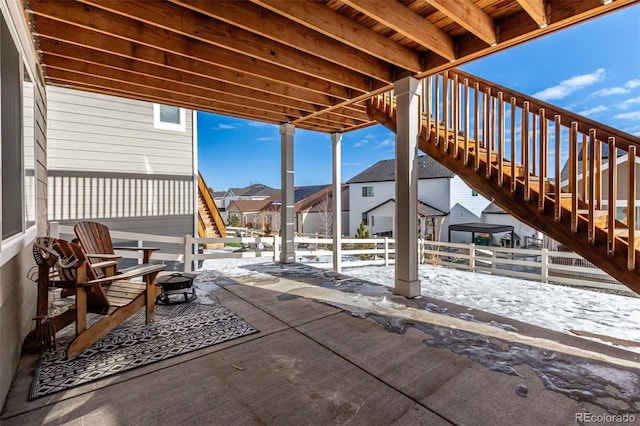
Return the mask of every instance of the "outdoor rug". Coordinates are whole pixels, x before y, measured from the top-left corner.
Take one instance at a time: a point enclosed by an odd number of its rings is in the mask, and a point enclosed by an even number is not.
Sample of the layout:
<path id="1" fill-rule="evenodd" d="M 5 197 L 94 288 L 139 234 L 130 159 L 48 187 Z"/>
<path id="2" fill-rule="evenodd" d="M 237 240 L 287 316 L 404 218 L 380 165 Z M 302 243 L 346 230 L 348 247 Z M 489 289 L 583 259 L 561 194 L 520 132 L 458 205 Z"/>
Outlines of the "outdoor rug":
<path id="1" fill-rule="evenodd" d="M 58 350 L 44 353 L 39 360 L 29 398 L 34 399 L 142 366 L 258 332 L 255 328 L 218 303 L 212 304 L 189 303 L 180 305 L 157 306 L 154 322 L 149 325 L 145 325 L 144 308 L 137 312 L 115 329 L 76 358 L 68 361 L 64 359 L 66 347 L 73 338 L 75 331 L 75 323 L 57 333 Z"/>

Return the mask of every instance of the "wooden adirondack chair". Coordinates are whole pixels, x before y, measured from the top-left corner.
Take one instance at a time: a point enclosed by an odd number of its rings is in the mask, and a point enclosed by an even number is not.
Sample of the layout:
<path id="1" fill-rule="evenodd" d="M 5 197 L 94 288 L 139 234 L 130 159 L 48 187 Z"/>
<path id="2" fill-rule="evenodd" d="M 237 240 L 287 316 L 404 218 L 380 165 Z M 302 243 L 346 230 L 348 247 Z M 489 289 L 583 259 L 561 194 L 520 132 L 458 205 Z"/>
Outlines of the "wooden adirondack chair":
<path id="1" fill-rule="evenodd" d="M 62 240 L 55 240 L 53 248 L 61 259 L 57 266 L 58 274 L 61 279 L 73 282 L 76 298 L 75 311 L 76 336 L 67 349 L 67 359 L 74 358 L 120 324 L 127 318 L 146 305 L 146 319 L 147 325 L 153 321 L 155 304 L 155 299 L 161 290 L 155 285 L 155 280 L 159 272 L 165 269 L 165 265 L 141 265 L 137 267 L 129 268 L 126 272 L 113 276 L 98 277 L 87 256 L 79 245 Z M 103 315 L 98 321 L 88 326 L 87 316 L 89 312 Z M 142 281 L 134 281 L 133 278 L 142 278 Z"/>
<path id="2" fill-rule="evenodd" d="M 113 259 L 117 259 L 120 257 L 115 255 L 114 248 L 108 227 L 98 222 L 85 221 L 77 223 L 74 227 L 74 231 L 82 247 L 92 263 L 103 261 L 110 256 Z M 151 254 L 160 248 L 154 247 L 138 247 L 124 246 L 126 247 L 117 246 L 116 250 L 143 251 L 143 264 L 148 264 L 150 260 Z"/>

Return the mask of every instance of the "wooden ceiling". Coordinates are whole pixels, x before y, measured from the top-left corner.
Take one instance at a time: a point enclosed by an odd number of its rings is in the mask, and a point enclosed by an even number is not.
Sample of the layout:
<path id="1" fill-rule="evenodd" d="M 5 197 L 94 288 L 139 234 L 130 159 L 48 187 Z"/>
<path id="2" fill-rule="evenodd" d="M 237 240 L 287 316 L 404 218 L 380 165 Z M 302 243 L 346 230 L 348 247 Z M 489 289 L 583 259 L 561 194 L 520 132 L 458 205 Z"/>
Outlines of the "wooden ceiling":
<path id="1" fill-rule="evenodd" d="M 158 0 L 26 0 L 25 4 L 47 83 L 272 123 L 291 123 L 300 128 L 323 132 L 344 132 L 376 124 L 367 115 L 362 101 L 375 94 L 390 89 L 394 80 L 407 75 L 424 76 L 447 69 L 638 2 L 634 0 L 318 0 L 248 0 L 244 1 Z"/>

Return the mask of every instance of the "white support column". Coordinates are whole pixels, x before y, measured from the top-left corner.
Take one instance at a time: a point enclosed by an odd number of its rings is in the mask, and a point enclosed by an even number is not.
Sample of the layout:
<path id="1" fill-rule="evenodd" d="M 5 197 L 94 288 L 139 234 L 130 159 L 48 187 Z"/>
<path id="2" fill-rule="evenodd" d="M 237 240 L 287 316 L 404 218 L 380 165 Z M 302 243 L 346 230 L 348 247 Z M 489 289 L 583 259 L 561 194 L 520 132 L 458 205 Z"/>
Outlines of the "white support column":
<path id="1" fill-rule="evenodd" d="M 341 147 L 342 133 L 333 133 L 331 136 L 332 141 L 333 173 L 333 192 L 332 213 L 333 217 L 332 221 L 333 237 L 333 268 L 335 272 L 341 273 L 341 247 L 342 225 L 341 221 L 342 217 L 342 213 L 341 200 L 342 196 L 341 169 Z"/>
<path id="2" fill-rule="evenodd" d="M 281 246 L 280 263 L 291 263 L 295 261 L 295 255 L 294 238 L 295 234 L 294 209 L 294 157 L 293 155 L 295 126 L 291 124 L 280 124 L 281 146 Z"/>
<path id="3" fill-rule="evenodd" d="M 418 276 L 418 230 L 417 199 L 418 189 L 417 148 L 419 133 L 419 106 L 420 98 L 419 93 L 420 81 L 410 76 L 394 82 L 397 110 L 396 151 L 396 184 L 395 223 L 396 237 L 395 274 L 395 293 L 408 297 L 415 297 L 420 295 L 420 284 Z"/>

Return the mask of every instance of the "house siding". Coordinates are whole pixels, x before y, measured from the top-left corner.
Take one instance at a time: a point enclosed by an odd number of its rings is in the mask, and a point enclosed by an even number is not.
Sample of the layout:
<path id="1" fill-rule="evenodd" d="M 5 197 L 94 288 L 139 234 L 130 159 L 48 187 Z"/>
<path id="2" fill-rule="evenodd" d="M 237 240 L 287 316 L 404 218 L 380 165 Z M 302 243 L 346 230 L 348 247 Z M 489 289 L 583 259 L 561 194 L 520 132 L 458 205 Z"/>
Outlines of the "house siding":
<path id="1" fill-rule="evenodd" d="M 474 197 L 472 188 L 467 185 L 460 177 L 456 176 L 451 180 L 451 188 L 450 195 L 451 193 L 450 209 L 457 204 L 462 205 L 476 216 L 476 222 L 481 215 L 482 211 L 492 202 L 479 194 Z"/>
<path id="2" fill-rule="evenodd" d="M 14 237 L 12 243 L 19 243 L 17 253 L 0 265 L 0 366 L 0 405 L 4 404 L 20 359 L 22 342 L 32 327 L 36 306 L 36 285 L 26 277 L 34 263 L 32 251 L 33 234 L 45 235 L 47 231 L 46 216 L 46 133 L 46 95 L 42 77 L 37 66 L 37 56 L 31 44 L 31 39 L 21 2 L 0 0 L 0 11 L 11 31 L 26 68 L 33 77 L 33 89 L 28 89 L 23 93 L 25 105 L 34 103 L 35 107 L 26 107 L 24 119 L 33 122 L 33 129 L 25 129 L 24 136 L 34 138 L 34 157 L 24 159 L 28 161 L 35 161 L 35 189 L 32 182 L 32 192 L 35 196 L 36 227 L 31 226 L 24 234 Z M 3 243 L 3 251 L 9 245 Z"/>
<path id="3" fill-rule="evenodd" d="M 47 163 L 49 174 L 48 218 L 66 224 L 72 224 L 81 220 L 96 220 L 109 225 L 113 229 L 169 235 L 183 235 L 193 233 L 194 195 L 193 152 L 194 148 L 193 117 L 189 110 L 185 115 L 185 132 L 154 128 L 154 109 L 152 103 L 50 86 L 47 90 L 49 103 L 47 130 L 49 147 Z M 128 221 L 137 225 L 133 228 L 125 225 Z M 169 217 L 172 226 L 167 227 Z"/>

